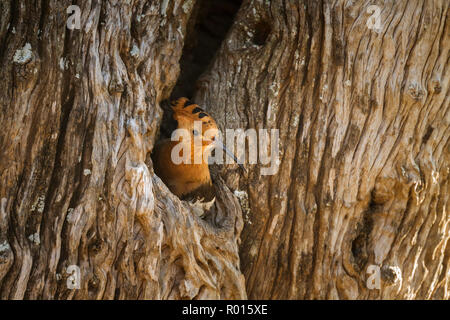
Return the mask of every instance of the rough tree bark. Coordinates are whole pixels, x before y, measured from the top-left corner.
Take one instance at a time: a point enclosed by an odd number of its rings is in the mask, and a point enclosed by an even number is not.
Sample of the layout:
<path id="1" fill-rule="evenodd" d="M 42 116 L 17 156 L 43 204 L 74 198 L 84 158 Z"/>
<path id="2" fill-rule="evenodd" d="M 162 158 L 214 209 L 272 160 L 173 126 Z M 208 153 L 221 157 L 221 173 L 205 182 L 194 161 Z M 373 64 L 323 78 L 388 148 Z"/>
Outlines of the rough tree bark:
<path id="1" fill-rule="evenodd" d="M 66 29 L 67 9 L 73 2 L 52 0 L 16 2 L 11 0 L 0 2 L 0 126 L 0 299 L 117 299 L 288 298 L 427 298 L 448 299 L 450 294 L 448 190 L 449 160 L 449 45 L 448 0 L 383 1 L 244 1 L 228 34 L 207 73 L 201 77 L 195 99 L 213 114 L 222 128 L 280 128 L 280 168 L 275 176 L 260 176 L 261 165 L 247 165 L 249 174 L 241 177 L 231 164 L 220 173 L 227 183 L 216 177 L 217 211 L 204 219 L 197 216 L 189 204 L 173 196 L 153 171 L 150 156 L 162 117 L 160 102 L 169 97 L 179 75 L 179 63 L 194 0 L 152 1 L 77 1 L 81 9 L 81 30 Z M 381 266 L 381 290 L 368 290 L 366 269 L 370 264 Z M 72 291 L 66 286 L 68 265 L 80 266 L 82 288 Z M 366 23 L 370 4 L 381 7 L 381 30 L 369 29 Z"/>
<path id="2" fill-rule="evenodd" d="M 0 135 L 1 216 L 0 225 L 0 298 L 5 299 L 37 298 L 52 299 L 113 299 L 246 298 L 244 280 L 239 268 L 238 244 L 242 223 L 240 207 L 232 193 L 218 180 L 218 211 L 204 220 L 194 214 L 188 204 L 173 196 L 147 165 L 162 114 L 159 102 L 168 97 L 177 79 L 186 26 L 194 1 L 80 1 L 81 16 L 81 30 L 66 30 L 66 9 L 72 2 L 55 0 L 19 4 L 15 1 L 1 3 L 1 112 L 0 119 L 3 129 Z M 67 287 L 67 267 L 72 265 L 80 267 L 80 289 L 72 290 Z"/>
<path id="3" fill-rule="evenodd" d="M 449 299 L 450 272 L 449 161 L 449 67 L 450 30 L 448 1 L 286 1 L 245 1 L 210 71 L 202 77 L 195 100 L 209 106 L 224 128 L 278 128 L 280 132 L 280 167 L 277 176 L 259 175 L 260 166 L 252 166 L 248 177 L 243 178 L 234 172 L 227 172 L 227 184 L 248 194 L 249 209 L 244 214 L 245 223 L 240 251 L 248 298 L 329 299 Z M 366 285 L 369 275 L 365 271 L 370 264 L 381 267 L 381 290 L 369 290 Z M 374 30 L 368 20 L 372 14 L 366 12 L 371 4 L 380 7 L 380 30 Z"/>

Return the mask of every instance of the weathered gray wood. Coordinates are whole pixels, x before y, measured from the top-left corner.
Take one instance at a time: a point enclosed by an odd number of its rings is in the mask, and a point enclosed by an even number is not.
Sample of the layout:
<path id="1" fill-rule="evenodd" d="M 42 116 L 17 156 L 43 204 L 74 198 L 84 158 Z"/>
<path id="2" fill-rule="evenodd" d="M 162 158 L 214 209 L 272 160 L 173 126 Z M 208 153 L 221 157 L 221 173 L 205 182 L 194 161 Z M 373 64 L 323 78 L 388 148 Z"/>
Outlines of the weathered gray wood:
<path id="1" fill-rule="evenodd" d="M 14 1 L 1 2 L 1 74 L 0 193 L 1 204 L 0 239 L 0 298 L 5 299 L 113 299 L 246 298 L 244 280 L 239 268 L 238 244 L 242 223 L 240 207 L 231 192 L 219 181 L 217 218 L 199 219 L 186 203 L 173 196 L 153 172 L 151 162 L 146 163 L 153 146 L 162 113 L 158 103 L 168 96 L 177 79 L 186 26 L 194 1 L 83 1 L 81 5 L 81 30 L 66 30 L 66 9 L 72 1 L 54 1 L 18 3 Z M 77 264 L 81 270 L 81 289 L 68 290 L 66 267 Z"/>
<path id="2" fill-rule="evenodd" d="M 211 69 L 201 80 L 195 101 L 210 106 L 209 112 L 226 128 L 280 128 L 280 169 L 276 176 L 260 176 L 260 166 L 247 166 L 251 173 L 245 179 L 235 171 L 226 171 L 228 185 L 248 194 L 249 209 L 244 214 L 245 223 L 240 251 L 249 298 L 394 299 L 449 299 L 450 269 L 449 154 L 449 64 L 450 30 L 448 1 L 274 1 L 245 1 Z M 366 285 L 369 265 L 381 266 L 381 290 L 369 290 Z M 367 10 L 370 5 L 379 5 L 382 30 L 378 32 L 369 28 L 367 22 L 371 15 Z"/>
<path id="3" fill-rule="evenodd" d="M 234 164 L 221 168 L 225 183 L 216 176 L 217 209 L 201 219 L 190 204 L 179 201 L 153 173 L 150 156 L 162 117 L 160 102 L 169 97 L 179 75 L 179 61 L 194 0 L 152 1 L 81 1 L 81 30 L 66 29 L 66 9 L 72 1 L 18 1 L 0 1 L 0 286 L 0 299 L 148 299 L 260 298 L 450 299 L 449 160 L 449 2 L 444 0 L 382 1 L 256 1 L 244 0 L 236 20 L 208 72 L 201 77 L 195 99 L 212 114 L 223 128 L 280 128 L 280 168 L 275 176 L 260 176 L 261 165 L 247 166 L 249 174 L 243 176 Z M 371 265 L 381 266 L 381 290 L 368 290 L 366 269 Z M 81 270 L 81 289 L 68 290 L 66 267 L 77 264 Z M 367 26 L 369 5 L 381 7 L 381 29 L 378 33 Z"/>

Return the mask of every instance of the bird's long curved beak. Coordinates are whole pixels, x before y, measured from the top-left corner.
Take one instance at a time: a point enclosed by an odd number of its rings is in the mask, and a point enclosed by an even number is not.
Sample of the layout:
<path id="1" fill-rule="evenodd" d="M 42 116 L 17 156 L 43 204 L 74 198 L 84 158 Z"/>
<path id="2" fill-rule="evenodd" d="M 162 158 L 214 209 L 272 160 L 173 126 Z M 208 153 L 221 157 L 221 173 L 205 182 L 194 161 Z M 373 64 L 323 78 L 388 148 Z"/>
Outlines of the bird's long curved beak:
<path id="1" fill-rule="evenodd" d="M 217 147 L 221 148 L 237 163 L 243 172 L 247 172 L 246 171 L 245 167 L 241 164 L 235 155 L 229 150 L 226 147 L 223 143 L 223 142 L 218 139 L 217 138 L 214 142 L 214 143 Z"/>

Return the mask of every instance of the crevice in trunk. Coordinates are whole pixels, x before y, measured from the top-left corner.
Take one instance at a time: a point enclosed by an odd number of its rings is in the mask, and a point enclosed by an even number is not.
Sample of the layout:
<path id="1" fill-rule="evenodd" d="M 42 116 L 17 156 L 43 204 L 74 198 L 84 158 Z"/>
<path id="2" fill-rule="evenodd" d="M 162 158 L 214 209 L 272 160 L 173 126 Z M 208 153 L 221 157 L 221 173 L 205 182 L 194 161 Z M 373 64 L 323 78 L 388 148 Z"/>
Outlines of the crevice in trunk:
<path id="1" fill-rule="evenodd" d="M 370 242 L 369 238 L 373 228 L 374 223 L 373 218 L 373 214 L 381 208 L 380 204 L 375 201 L 373 191 L 372 196 L 367 208 L 363 213 L 362 221 L 358 225 L 355 239 L 352 241 L 352 245 L 351 249 L 354 260 L 356 266 L 359 270 L 363 270 L 369 259 L 370 252 L 369 251 L 368 245 Z"/>
<path id="2" fill-rule="evenodd" d="M 177 83 L 172 92 L 171 100 L 182 96 L 190 97 L 191 99 L 196 89 L 196 81 L 208 68 L 221 44 L 225 38 L 234 20 L 235 16 L 241 5 L 242 0 L 217 0 L 213 1 L 207 0 L 198 0 L 196 6 L 188 23 L 183 52 L 180 62 L 181 71 Z"/>
<path id="3" fill-rule="evenodd" d="M 194 8 L 187 26 L 182 56 L 180 60 L 180 73 L 177 82 L 170 95 L 170 101 L 174 100 L 180 97 L 192 98 L 196 90 L 196 83 L 202 74 L 207 70 L 225 38 L 243 1 L 241 0 L 198 0 Z M 170 137 L 171 132 L 178 126 L 173 119 L 169 101 L 164 101 L 160 104 L 164 112 L 157 141 Z"/>

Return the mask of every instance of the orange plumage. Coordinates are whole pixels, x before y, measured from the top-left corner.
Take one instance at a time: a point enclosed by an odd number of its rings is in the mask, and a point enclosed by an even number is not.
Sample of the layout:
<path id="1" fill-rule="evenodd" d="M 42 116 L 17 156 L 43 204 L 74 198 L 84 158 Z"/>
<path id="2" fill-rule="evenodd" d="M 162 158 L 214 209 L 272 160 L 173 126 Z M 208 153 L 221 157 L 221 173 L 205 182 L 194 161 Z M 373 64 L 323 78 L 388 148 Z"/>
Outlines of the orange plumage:
<path id="1" fill-rule="evenodd" d="M 177 129 L 186 129 L 190 136 L 190 141 L 171 141 L 171 139 L 166 139 L 160 142 L 155 146 L 154 157 L 154 166 L 155 172 L 164 182 L 173 193 L 182 199 L 188 199 L 195 198 L 209 201 L 214 198 L 214 192 L 207 160 L 206 162 L 207 157 L 202 156 L 200 163 L 196 164 L 194 162 L 195 153 L 200 151 L 202 155 L 209 155 L 216 146 L 221 146 L 228 152 L 218 138 L 219 131 L 216 123 L 214 119 L 196 104 L 191 103 L 187 98 L 181 98 L 174 102 L 172 107 L 174 120 L 177 120 Z M 190 156 L 191 160 L 190 164 L 181 163 L 176 165 L 171 158 L 173 148 L 180 143 L 190 143 L 190 148 L 191 152 Z M 201 133 L 194 129 L 194 121 L 201 121 Z M 194 148 L 194 138 L 201 139 L 201 143 L 200 148 Z"/>

